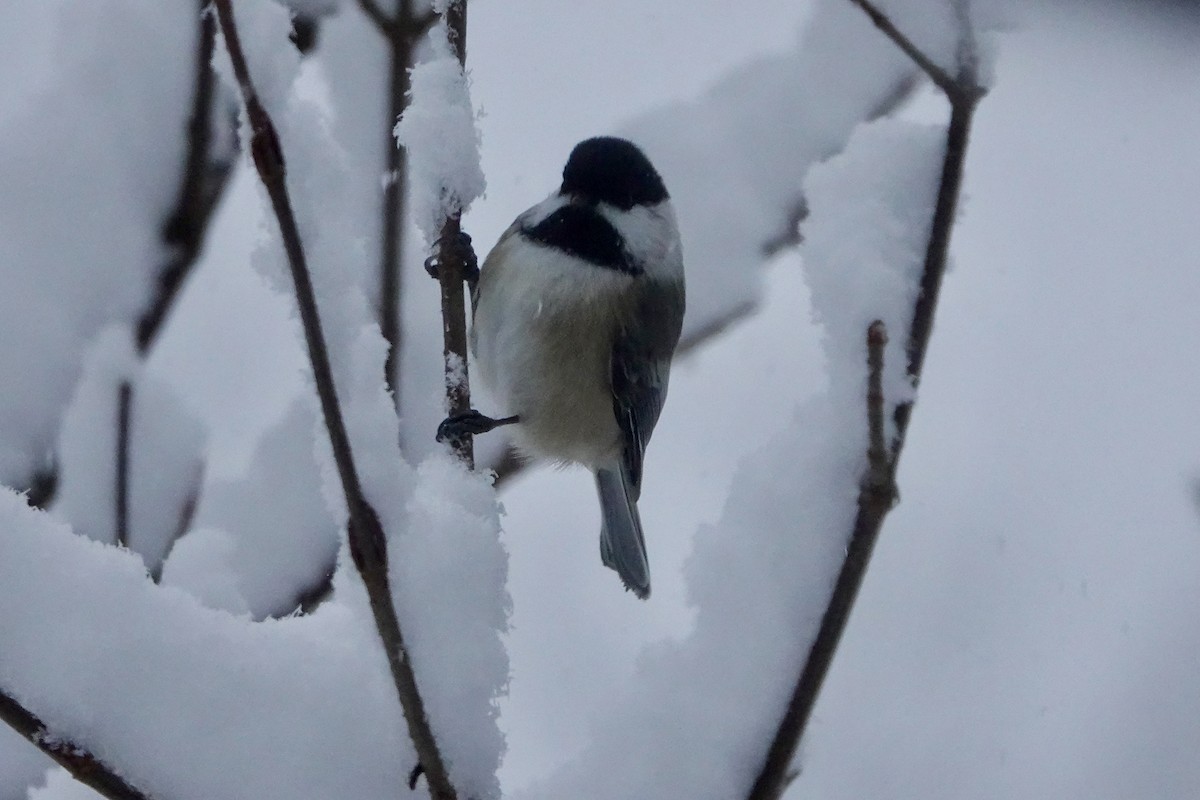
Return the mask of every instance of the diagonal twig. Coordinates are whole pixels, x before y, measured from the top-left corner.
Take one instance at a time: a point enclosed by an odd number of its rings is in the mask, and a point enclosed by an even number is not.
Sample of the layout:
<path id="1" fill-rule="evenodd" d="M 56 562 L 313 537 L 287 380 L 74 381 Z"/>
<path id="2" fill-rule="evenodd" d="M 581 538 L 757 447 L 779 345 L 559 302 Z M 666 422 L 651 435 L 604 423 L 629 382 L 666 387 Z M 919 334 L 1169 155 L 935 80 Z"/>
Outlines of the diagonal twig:
<path id="1" fill-rule="evenodd" d="M 284 155 L 273 122 L 254 89 L 238 34 L 230 0 L 213 0 L 250 124 L 251 134 L 250 150 L 260 178 L 270 198 L 284 244 L 321 408 L 348 509 L 348 536 L 351 554 L 365 586 L 377 629 L 385 651 L 413 744 L 434 800 L 457 800 L 428 719 L 392 600 L 388 574 L 386 537 L 376 512 L 363 493 L 338 397 L 309 270 L 286 184 Z"/>
<path id="2" fill-rule="evenodd" d="M 926 55 L 904 34 L 898 29 L 888 16 L 875 6 L 871 0 L 848 0 L 863 10 L 875 26 L 895 44 L 949 97 L 953 99 L 969 88 L 960 84 L 958 80 L 935 63 Z"/>
<path id="3" fill-rule="evenodd" d="M 71 742 L 55 736 L 39 718 L 6 693 L 0 690 L 0 719 L 68 772 L 74 779 L 110 800 L 152 800 L 150 796 L 129 783 L 112 768 L 89 752 Z"/>
<path id="4" fill-rule="evenodd" d="M 896 435 L 889 449 L 883 438 L 882 414 L 883 400 L 879 377 L 886 334 L 878 322 L 868 331 L 870 440 L 867 471 L 860 485 L 857 512 L 846 554 L 820 625 L 780 723 L 747 800 L 777 800 L 788 784 L 792 761 L 845 628 L 885 518 L 897 499 L 894 478 L 913 409 L 912 401 L 899 404 L 894 413 Z M 959 198 L 969 135 L 975 107 L 985 94 L 977 82 L 975 48 L 968 17 L 966 0 L 954 0 L 961 28 L 958 52 L 958 77 L 950 78 L 914 47 L 869 0 L 852 0 L 946 92 L 951 108 L 940 182 L 932 220 L 918 296 L 906 344 L 907 371 L 914 388 L 919 382 L 931 334 L 941 282 L 946 269 L 950 239 Z"/>

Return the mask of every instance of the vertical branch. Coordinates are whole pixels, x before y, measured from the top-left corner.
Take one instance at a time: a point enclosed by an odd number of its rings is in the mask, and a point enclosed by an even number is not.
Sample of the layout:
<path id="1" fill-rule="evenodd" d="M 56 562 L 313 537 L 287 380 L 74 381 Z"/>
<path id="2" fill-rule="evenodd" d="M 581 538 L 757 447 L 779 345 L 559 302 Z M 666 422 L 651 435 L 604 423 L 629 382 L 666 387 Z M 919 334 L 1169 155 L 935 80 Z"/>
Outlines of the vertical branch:
<path id="1" fill-rule="evenodd" d="M 388 574 L 386 538 L 377 514 L 363 493 L 338 397 L 307 261 L 287 189 L 284 154 L 273 123 L 254 88 L 237 31 L 231 0 L 213 0 L 252 131 L 250 149 L 258 175 L 268 194 L 280 230 L 293 282 L 306 344 L 324 420 L 348 510 L 348 537 L 353 560 L 364 582 L 376 627 L 384 648 L 421 771 L 425 774 L 434 800 L 456 800 L 456 795 L 427 717 L 393 603 Z"/>
<path id="2" fill-rule="evenodd" d="M 385 366 L 385 377 L 398 414 L 402 410 L 401 385 L 399 372 L 402 349 L 400 317 L 400 300 L 402 293 L 402 255 L 406 193 L 406 155 L 404 149 L 397 146 L 393 128 L 406 106 L 412 53 L 412 41 L 394 28 L 386 33 L 390 49 L 390 63 L 388 89 L 388 114 L 385 133 L 386 170 L 384 180 L 384 195 L 382 205 L 379 315 L 381 331 L 389 346 Z"/>
<path id="3" fill-rule="evenodd" d="M 129 539 L 128 520 L 128 510 L 130 458 L 130 435 L 133 389 L 129 380 L 123 380 L 118 389 L 118 404 L 117 433 L 114 488 L 115 492 L 115 512 L 114 527 L 118 546 L 127 547 Z"/>
<path id="4" fill-rule="evenodd" d="M 468 248 L 462 246 L 464 236 L 461 226 L 461 211 L 448 214 L 441 228 L 436 257 L 439 268 L 438 279 L 440 284 L 443 327 L 445 381 L 447 413 L 452 416 L 465 413 L 470 409 L 470 394 L 464 289 L 468 268 L 466 261 Z M 446 9 L 445 20 L 450 40 L 461 67 L 465 67 L 466 51 L 466 0 L 453 0 Z M 468 434 L 451 440 L 451 446 L 454 452 L 470 469 L 474 468 L 473 439 Z"/>
<path id="5" fill-rule="evenodd" d="M 407 158 L 404 149 L 398 146 L 392 129 L 407 106 L 410 82 L 409 75 L 416 43 L 438 17 L 434 12 L 415 14 L 411 0 L 401 0 L 395 17 L 390 17 L 372 0 L 359 0 L 359 6 L 384 39 L 389 51 L 389 69 L 387 91 L 388 110 L 384 134 L 385 166 L 381 212 L 379 282 L 379 321 L 382 334 L 389 347 L 385 365 L 385 377 L 398 414 L 402 409 L 401 386 L 399 372 L 403 346 L 400 319 L 400 307 L 403 294 L 403 274 L 402 263 L 407 182 Z"/>
<path id="6" fill-rule="evenodd" d="M 886 445 L 883 422 L 884 401 L 881 379 L 886 332 L 878 321 L 868 329 L 868 423 L 870 431 L 867 469 L 860 484 L 858 509 L 843 564 L 808 655 L 747 800 L 777 800 L 792 779 L 791 764 L 848 620 L 885 518 L 898 497 L 894 479 L 913 407 L 912 401 L 898 405 L 895 411 L 896 438 L 889 449 Z M 958 53 L 958 75 L 953 77 L 934 64 L 868 0 L 848 0 L 864 10 L 876 26 L 906 53 L 946 95 L 952 107 L 939 185 L 918 295 L 906 344 L 907 370 L 914 387 L 920 380 L 948 254 L 973 114 L 985 91 L 977 84 L 974 38 L 969 25 L 966 0 L 952 0 L 961 26 Z"/>

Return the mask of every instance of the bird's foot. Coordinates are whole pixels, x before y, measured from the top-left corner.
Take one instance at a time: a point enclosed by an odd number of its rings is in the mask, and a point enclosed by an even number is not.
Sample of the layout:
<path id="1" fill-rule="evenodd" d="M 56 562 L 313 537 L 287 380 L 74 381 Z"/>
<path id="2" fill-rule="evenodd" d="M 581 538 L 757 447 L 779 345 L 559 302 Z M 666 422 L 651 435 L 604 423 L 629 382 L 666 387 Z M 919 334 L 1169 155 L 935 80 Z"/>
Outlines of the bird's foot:
<path id="1" fill-rule="evenodd" d="M 472 284 L 478 280 L 479 272 L 478 260 L 474 250 L 471 237 L 466 233 L 460 230 L 455 235 L 439 238 L 434 244 L 434 253 L 425 260 L 424 265 L 426 271 L 433 279 L 440 280 L 441 267 L 446 259 L 453 259 L 462 265 L 463 279 Z"/>
<path id="2" fill-rule="evenodd" d="M 472 409 L 467 412 L 460 414 L 452 415 L 444 420 L 438 427 L 436 439 L 439 443 L 447 440 L 460 439 L 468 435 L 477 435 L 488 432 L 497 427 L 518 423 L 520 419 L 517 415 L 498 419 L 492 418 L 482 414 L 476 410 Z"/>

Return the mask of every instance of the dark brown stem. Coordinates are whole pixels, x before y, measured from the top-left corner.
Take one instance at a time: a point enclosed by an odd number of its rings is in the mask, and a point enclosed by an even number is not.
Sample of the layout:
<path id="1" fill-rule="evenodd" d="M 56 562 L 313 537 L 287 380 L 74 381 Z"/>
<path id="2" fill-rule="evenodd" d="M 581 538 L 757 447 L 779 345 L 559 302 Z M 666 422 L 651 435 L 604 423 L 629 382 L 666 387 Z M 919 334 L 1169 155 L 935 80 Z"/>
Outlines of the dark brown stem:
<path id="1" fill-rule="evenodd" d="M 126 380 L 119 385 L 116 423 L 117 433 L 115 475 L 115 529 L 116 543 L 122 547 L 128 547 L 128 503 L 130 452 L 130 432 L 132 409 L 132 385 Z"/>
<path id="2" fill-rule="evenodd" d="M 241 45 L 230 0 L 213 0 L 251 127 L 251 151 L 258 175 L 267 190 L 279 227 L 295 289 L 296 298 L 322 412 L 347 505 L 350 552 L 365 586 L 377 629 L 383 645 L 417 756 L 427 777 L 431 795 L 436 800 L 455 800 L 456 796 L 426 714 L 392 600 L 388 575 L 386 538 L 377 513 L 363 494 L 337 392 L 308 266 L 286 184 L 284 155 L 273 122 L 255 91 Z"/>
<path id="3" fill-rule="evenodd" d="M 467 272 L 464 250 L 460 245 L 462 234 L 460 213 L 456 212 L 447 216 L 441 228 L 436 257 L 441 294 L 443 329 L 445 384 L 447 413 L 451 416 L 464 413 L 470 409 L 470 392 L 468 368 L 467 324 L 464 288 Z M 445 21 L 449 38 L 460 64 L 465 67 L 466 49 L 466 4 L 460 0 L 451 3 L 446 11 Z M 452 450 L 470 469 L 474 468 L 473 440 L 469 434 L 451 440 Z"/>
<path id="4" fill-rule="evenodd" d="M 957 210 L 970 131 L 978 98 L 973 98 L 952 105 L 941 178 L 921 282 L 920 294 L 916 303 L 912 325 L 906 347 L 909 374 L 915 386 L 919 381 L 932 332 L 941 283 L 945 272 L 953 223 Z M 914 405 L 909 402 L 898 405 L 895 412 L 897 438 L 893 445 L 893 459 L 898 458 Z"/>
<path id="5" fill-rule="evenodd" d="M 74 743 L 56 736 L 39 718 L 6 693 L 0 691 L 0 719 L 51 759 L 70 773 L 73 778 L 110 800 L 151 800 L 151 796 L 139 790 L 119 775 L 117 771 Z"/>
<path id="6" fill-rule="evenodd" d="M 161 238 L 171 252 L 165 264 L 159 269 L 157 291 L 138 321 L 136 339 L 139 354 L 144 355 L 149 351 L 200 254 L 208 224 L 230 176 L 233 164 L 232 153 L 214 159 L 212 129 L 217 85 L 211 65 L 216 35 L 216 20 L 206 10 L 210 0 L 200 0 L 198 6 L 199 35 L 194 65 L 193 103 L 187 126 L 187 147 L 183 173 L 175 205 L 163 225 Z M 231 118 L 231 127 L 237 122 Z"/>
<path id="7" fill-rule="evenodd" d="M 386 166 L 386 177 L 382 210 L 380 280 L 380 307 L 379 311 L 381 331 L 389 346 L 385 367 L 385 374 L 397 413 L 401 411 L 401 384 L 399 372 L 402 349 L 402 335 L 400 321 L 400 302 L 402 295 L 402 261 L 406 192 L 407 159 L 404 149 L 398 146 L 392 129 L 406 107 L 414 38 L 393 24 L 386 32 L 390 51 L 390 67 L 388 93 L 389 108 L 384 139 Z"/>
<path id="8" fill-rule="evenodd" d="M 894 479 L 912 411 L 912 402 L 899 404 L 894 415 L 897 437 L 888 449 L 883 433 L 882 354 L 887 335 L 879 322 L 868 330 L 868 421 L 870 432 L 867 469 L 860 484 L 858 509 L 844 560 L 825 612 L 784 714 L 747 800 L 777 800 L 786 788 L 791 776 L 791 764 L 846 626 L 883 523 L 898 497 Z M 977 85 L 973 40 L 964 5 L 959 5 L 960 37 L 958 77 L 950 78 L 910 43 L 868 0 L 852 0 L 944 90 L 952 107 L 938 193 L 931 225 L 921 282 L 906 345 L 908 375 L 914 386 L 919 382 L 931 333 L 959 196 L 973 111 L 985 92 Z"/>

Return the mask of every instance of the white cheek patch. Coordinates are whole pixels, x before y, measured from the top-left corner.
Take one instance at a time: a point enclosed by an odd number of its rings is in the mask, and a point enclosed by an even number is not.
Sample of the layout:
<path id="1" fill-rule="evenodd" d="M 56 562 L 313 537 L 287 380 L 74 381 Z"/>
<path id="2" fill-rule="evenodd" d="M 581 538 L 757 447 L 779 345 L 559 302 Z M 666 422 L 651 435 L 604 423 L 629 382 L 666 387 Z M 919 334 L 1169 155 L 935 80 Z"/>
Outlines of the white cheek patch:
<path id="1" fill-rule="evenodd" d="M 641 265 L 649 276 L 662 279 L 682 277 L 682 260 L 679 231 L 671 202 L 667 200 L 653 206 L 636 206 L 627 211 L 602 203 L 596 209 L 614 226 L 623 239 L 628 252 L 636 262 Z"/>

